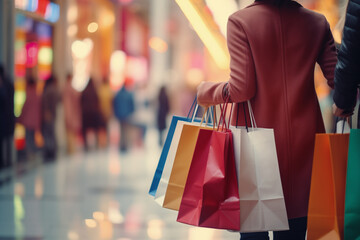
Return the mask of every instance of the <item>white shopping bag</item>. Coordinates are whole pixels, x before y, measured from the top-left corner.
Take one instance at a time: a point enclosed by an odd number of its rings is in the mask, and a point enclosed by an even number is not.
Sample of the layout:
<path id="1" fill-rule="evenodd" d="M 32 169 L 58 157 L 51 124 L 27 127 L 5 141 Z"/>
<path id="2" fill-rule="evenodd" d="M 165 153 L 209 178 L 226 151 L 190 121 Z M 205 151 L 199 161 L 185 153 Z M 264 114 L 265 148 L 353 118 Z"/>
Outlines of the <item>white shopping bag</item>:
<path id="1" fill-rule="evenodd" d="M 336 126 L 336 133 L 344 134 L 345 133 L 350 133 L 350 130 L 351 128 L 349 124 L 346 120 L 342 119 L 342 120 L 337 121 Z"/>
<path id="2" fill-rule="evenodd" d="M 237 170 L 240 201 L 240 232 L 280 231 L 289 229 L 285 203 L 280 175 L 273 129 L 257 128 L 250 104 L 248 101 L 252 128 L 240 127 L 230 126 L 233 136 L 235 156 Z"/>

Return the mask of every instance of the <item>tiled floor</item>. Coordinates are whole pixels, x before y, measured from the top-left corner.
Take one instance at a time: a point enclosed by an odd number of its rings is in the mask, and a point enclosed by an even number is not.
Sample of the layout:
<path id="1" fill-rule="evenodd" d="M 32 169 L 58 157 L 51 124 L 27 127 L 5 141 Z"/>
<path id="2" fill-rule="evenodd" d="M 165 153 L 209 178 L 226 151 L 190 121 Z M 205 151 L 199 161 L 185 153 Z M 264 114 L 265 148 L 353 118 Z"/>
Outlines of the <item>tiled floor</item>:
<path id="1" fill-rule="evenodd" d="M 196 228 L 176 222 L 176 212 L 161 208 L 147 193 L 160 152 L 159 147 L 151 144 L 144 149 L 137 149 L 125 154 L 121 154 L 115 149 L 92 152 L 88 154 L 79 154 L 69 157 L 60 158 L 55 163 L 41 164 L 22 174 L 18 174 L 8 182 L 0 186 L 0 239 L 35 240 L 41 239 L 52 240 L 99 240 L 103 239 L 128 240 L 162 239 L 167 240 L 216 240 L 239 239 L 239 234 L 221 230 Z"/>

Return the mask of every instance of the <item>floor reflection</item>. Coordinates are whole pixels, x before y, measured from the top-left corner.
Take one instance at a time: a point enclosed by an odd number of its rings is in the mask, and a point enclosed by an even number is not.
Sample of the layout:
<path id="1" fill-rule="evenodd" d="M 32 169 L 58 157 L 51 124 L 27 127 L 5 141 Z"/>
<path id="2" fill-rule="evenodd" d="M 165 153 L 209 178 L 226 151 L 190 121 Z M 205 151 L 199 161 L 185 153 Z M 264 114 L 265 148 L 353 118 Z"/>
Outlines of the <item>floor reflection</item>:
<path id="1" fill-rule="evenodd" d="M 0 239 L 15 239 L 82 240 L 105 240 L 109 239 L 120 240 L 159 240 L 197 240 L 201 239 L 216 240 L 239 239 L 239 234 L 221 230 L 203 229 L 190 226 L 176 222 L 176 212 L 161 208 L 147 193 L 157 162 L 161 149 L 154 144 L 144 149 L 137 149 L 126 154 L 120 154 L 117 149 L 111 149 L 91 152 L 87 154 L 81 153 L 74 156 L 60 158 L 56 162 L 38 166 L 28 171 L 23 175 L 14 176 L 11 181 L 0 187 Z"/>

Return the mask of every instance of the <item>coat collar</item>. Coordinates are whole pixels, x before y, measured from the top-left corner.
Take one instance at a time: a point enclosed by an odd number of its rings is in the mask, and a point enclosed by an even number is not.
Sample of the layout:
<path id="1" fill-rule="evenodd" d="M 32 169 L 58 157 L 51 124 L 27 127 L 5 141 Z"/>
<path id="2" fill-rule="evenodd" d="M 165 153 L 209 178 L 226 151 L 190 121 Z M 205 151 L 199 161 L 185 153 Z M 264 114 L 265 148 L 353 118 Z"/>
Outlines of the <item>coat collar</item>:
<path id="1" fill-rule="evenodd" d="M 276 1 L 274 0 L 258 0 L 260 1 L 256 1 L 248 6 L 249 7 L 250 7 L 258 5 L 262 5 L 266 4 L 264 5 L 272 4 Z M 297 5 L 302 7 L 303 6 L 299 3 L 295 1 L 291 0 L 283 0 L 289 4 L 292 4 Z"/>

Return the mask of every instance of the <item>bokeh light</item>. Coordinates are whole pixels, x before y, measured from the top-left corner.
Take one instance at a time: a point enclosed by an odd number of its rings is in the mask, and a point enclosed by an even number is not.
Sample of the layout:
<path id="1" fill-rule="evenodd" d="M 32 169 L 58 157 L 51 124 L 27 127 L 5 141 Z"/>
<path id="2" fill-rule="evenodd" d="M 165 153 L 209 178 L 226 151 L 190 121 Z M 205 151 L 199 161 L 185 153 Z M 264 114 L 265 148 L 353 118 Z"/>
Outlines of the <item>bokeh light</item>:
<path id="1" fill-rule="evenodd" d="M 95 22 L 91 22 L 88 26 L 88 32 L 93 33 L 95 33 L 98 29 L 98 24 Z"/>
<path id="2" fill-rule="evenodd" d="M 97 225 L 96 221 L 93 219 L 85 219 L 85 223 L 88 228 L 95 228 Z"/>
<path id="3" fill-rule="evenodd" d="M 151 37 L 149 40 L 149 46 L 154 50 L 158 52 L 162 53 L 166 52 L 168 48 L 168 44 L 162 39 L 158 37 Z"/>

